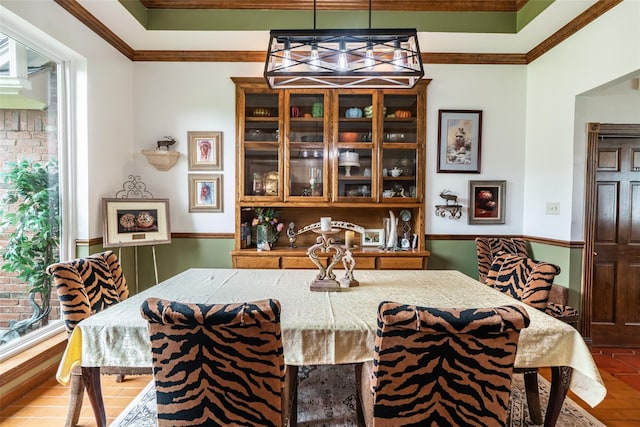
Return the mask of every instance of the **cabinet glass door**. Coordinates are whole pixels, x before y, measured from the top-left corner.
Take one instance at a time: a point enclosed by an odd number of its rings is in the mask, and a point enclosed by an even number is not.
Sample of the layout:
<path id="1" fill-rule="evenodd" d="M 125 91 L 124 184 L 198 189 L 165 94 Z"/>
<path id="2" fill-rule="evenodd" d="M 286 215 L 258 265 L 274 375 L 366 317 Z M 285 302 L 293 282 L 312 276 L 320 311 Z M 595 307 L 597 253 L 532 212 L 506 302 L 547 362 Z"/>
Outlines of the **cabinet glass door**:
<path id="1" fill-rule="evenodd" d="M 384 148 L 382 152 L 382 184 L 382 200 L 397 202 L 403 199 L 410 199 L 415 202 L 417 195 L 417 162 L 415 149 L 408 149 Z"/>
<path id="2" fill-rule="evenodd" d="M 288 184 L 285 188 L 286 200 L 307 201 L 322 201 L 328 198 L 328 186 L 329 166 L 326 161 L 328 141 L 329 136 L 327 131 L 329 122 L 325 111 L 329 108 L 327 95 L 322 93 L 302 91 L 301 93 L 290 93 L 285 105 L 287 113 L 285 123 L 287 147 L 286 156 L 285 180 Z"/>
<path id="3" fill-rule="evenodd" d="M 279 178 L 280 174 L 280 161 L 281 157 L 279 119 L 279 97 L 277 93 L 247 93 L 245 97 L 245 107 L 244 124 L 240 138 L 242 142 L 240 156 L 244 163 L 242 169 L 243 173 L 241 187 L 245 190 L 241 196 L 243 200 L 270 198 L 282 199 L 282 185 Z"/>
<path id="4" fill-rule="evenodd" d="M 417 154 L 423 130 L 419 129 L 417 125 L 420 112 L 418 106 L 418 97 L 414 94 L 384 94 L 384 100 L 385 112 L 383 120 L 382 145 L 382 201 L 401 202 L 405 200 L 412 202 L 416 200 L 419 187 L 418 175 L 419 175 Z"/>
<path id="5" fill-rule="evenodd" d="M 349 202 L 366 201 L 373 201 L 377 194 L 375 184 L 377 176 L 374 125 L 376 118 L 376 100 L 373 93 L 346 93 L 338 94 L 336 113 L 338 125 L 334 135 L 335 159 L 335 200 Z"/>

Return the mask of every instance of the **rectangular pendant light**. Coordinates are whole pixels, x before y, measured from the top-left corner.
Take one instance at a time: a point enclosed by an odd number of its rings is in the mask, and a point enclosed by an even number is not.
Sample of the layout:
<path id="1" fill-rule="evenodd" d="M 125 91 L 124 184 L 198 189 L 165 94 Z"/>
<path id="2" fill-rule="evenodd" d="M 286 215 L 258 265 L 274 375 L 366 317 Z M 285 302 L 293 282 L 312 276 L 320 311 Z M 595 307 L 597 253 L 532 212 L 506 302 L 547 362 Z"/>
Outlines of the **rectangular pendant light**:
<path id="1" fill-rule="evenodd" d="M 265 79 L 271 88 L 412 88 L 424 75 L 423 65 L 415 29 L 328 29 L 324 30 L 271 30 L 264 72 Z"/>

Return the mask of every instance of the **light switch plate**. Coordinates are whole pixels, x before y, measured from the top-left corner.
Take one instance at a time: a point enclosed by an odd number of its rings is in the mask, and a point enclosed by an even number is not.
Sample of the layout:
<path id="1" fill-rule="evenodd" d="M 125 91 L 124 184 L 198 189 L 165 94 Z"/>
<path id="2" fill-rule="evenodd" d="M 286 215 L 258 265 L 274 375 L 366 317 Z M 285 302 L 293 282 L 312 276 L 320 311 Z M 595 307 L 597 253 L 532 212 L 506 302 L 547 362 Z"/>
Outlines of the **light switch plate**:
<path id="1" fill-rule="evenodd" d="M 560 203 L 558 202 L 547 202 L 546 205 L 546 215 L 559 215 L 560 213 Z"/>

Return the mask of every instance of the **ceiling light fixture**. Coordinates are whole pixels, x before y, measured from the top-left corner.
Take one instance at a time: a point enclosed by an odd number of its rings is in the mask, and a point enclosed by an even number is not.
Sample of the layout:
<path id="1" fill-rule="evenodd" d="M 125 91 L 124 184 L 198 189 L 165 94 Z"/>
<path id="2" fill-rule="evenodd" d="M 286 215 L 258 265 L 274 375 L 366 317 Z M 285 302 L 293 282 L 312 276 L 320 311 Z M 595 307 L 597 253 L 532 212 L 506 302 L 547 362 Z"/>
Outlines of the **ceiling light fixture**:
<path id="1" fill-rule="evenodd" d="M 314 0 L 314 23 L 313 30 L 271 30 L 264 72 L 265 79 L 271 88 L 411 88 L 425 75 L 415 29 L 371 29 L 371 0 L 369 0 L 369 29 L 336 29 L 316 30 L 316 1 Z"/>

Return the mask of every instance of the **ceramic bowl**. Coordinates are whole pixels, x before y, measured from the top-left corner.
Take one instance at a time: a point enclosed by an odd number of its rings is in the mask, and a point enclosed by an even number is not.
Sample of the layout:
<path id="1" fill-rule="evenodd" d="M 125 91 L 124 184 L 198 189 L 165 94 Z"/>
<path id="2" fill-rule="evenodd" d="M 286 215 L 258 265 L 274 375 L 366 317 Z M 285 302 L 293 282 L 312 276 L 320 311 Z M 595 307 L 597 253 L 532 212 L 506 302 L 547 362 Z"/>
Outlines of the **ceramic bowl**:
<path id="1" fill-rule="evenodd" d="M 344 142 L 355 142 L 359 140 L 360 134 L 357 132 L 340 132 L 339 135 L 339 141 Z"/>

